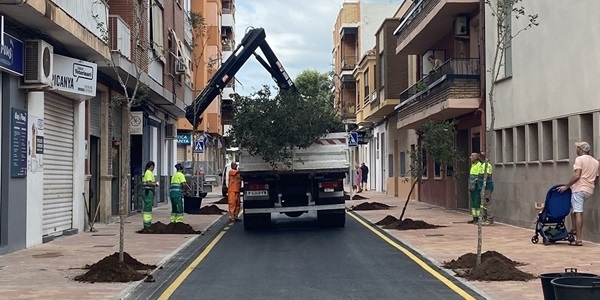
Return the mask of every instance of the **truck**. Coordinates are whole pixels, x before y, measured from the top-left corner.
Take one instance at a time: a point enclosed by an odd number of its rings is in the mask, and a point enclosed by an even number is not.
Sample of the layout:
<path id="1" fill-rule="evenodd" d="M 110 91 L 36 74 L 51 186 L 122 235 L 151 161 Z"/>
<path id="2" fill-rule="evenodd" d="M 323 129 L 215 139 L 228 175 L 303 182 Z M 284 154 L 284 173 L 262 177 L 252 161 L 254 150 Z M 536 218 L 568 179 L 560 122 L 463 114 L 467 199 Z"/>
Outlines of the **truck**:
<path id="1" fill-rule="evenodd" d="M 350 169 L 350 164 L 346 131 L 326 135 L 318 138 L 306 149 L 294 149 L 291 159 L 288 163 L 279 163 L 274 166 L 255 155 L 251 155 L 241 147 L 239 156 L 240 172 L 243 182 L 243 223 L 246 230 L 270 227 L 272 213 L 284 214 L 290 217 L 298 217 L 310 211 L 316 212 L 318 225 L 329 227 L 345 227 L 344 181 Z M 186 117 L 195 128 L 202 122 L 202 114 L 214 99 L 218 96 L 252 54 L 272 76 L 279 88 L 297 94 L 295 85 L 266 41 L 266 34 L 263 28 L 252 28 L 247 33 L 228 59 L 222 65 L 190 106 L 186 107 Z M 265 58 L 255 52 L 259 47 Z"/>

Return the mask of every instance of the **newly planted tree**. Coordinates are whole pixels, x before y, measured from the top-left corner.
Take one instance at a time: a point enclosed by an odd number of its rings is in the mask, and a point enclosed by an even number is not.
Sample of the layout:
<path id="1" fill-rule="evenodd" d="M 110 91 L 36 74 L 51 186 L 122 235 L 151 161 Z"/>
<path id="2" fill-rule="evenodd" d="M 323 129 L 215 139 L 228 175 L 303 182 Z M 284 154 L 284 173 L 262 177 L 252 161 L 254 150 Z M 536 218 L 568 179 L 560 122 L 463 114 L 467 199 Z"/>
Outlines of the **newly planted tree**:
<path id="1" fill-rule="evenodd" d="M 121 72 L 117 61 L 123 57 L 123 53 L 120 52 L 112 54 L 106 64 L 113 68 L 114 73 L 114 77 L 118 82 L 121 88 L 121 92 L 123 96 L 113 97 L 113 105 L 118 105 L 122 107 L 124 113 L 129 115 L 132 107 L 138 106 L 147 100 L 149 91 L 149 87 L 140 81 L 141 78 L 150 63 L 155 60 L 161 60 L 165 59 L 165 55 L 163 45 L 159 43 L 155 43 L 144 36 L 147 21 L 146 17 L 149 7 L 147 1 L 135 1 L 128 1 L 132 9 L 131 14 L 130 33 L 132 48 L 130 56 L 133 73 Z M 123 176 L 120 184 L 119 207 L 119 261 L 124 262 L 124 222 L 126 214 L 126 200 L 128 196 L 127 190 L 131 175 L 129 170 L 131 145 L 130 141 L 131 127 L 127 126 L 128 130 L 127 134 L 123 136 L 123 144 L 125 144 L 125 160 L 124 164 L 127 169 L 126 176 Z M 103 39 L 106 44 L 110 46 L 111 38 L 106 21 L 102 19 L 96 14 L 92 14 Z M 151 56 L 144 50 L 139 49 L 151 49 Z M 98 5 L 105 5 L 100 0 L 96 0 Z M 105 0 L 106 4 L 110 4 L 108 0 Z"/>
<path id="2" fill-rule="evenodd" d="M 486 6 L 489 12 L 485 17 L 490 17 L 494 20 L 490 24 L 495 24 L 495 34 L 486 38 L 493 41 L 491 49 L 489 46 L 486 50 L 493 50 L 492 64 L 486 67 L 486 72 L 491 75 L 489 81 L 489 89 L 487 93 L 487 106 L 489 110 L 490 121 L 488 126 L 481 124 L 486 127 L 486 141 L 485 148 L 486 158 L 484 162 L 484 174 L 481 192 L 481 198 L 485 200 L 485 192 L 487 184 L 489 170 L 487 170 L 492 146 L 491 142 L 493 133 L 495 129 L 495 100 L 494 95 L 498 81 L 502 77 L 510 76 L 511 66 L 506 64 L 507 59 L 510 59 L 513 39 L 523 32 L 531 28 L 539 25 L 537 14 L 528 14 L 525 8 L 522 4 L 523 0 L 485 0 Z M 481 262 L 482 240 L 482 222 L 478 222 L 477 259 L 476 263 L 478 266 Z M 519 27 L 514 28 L 513 23 L 518 24 Z"/>

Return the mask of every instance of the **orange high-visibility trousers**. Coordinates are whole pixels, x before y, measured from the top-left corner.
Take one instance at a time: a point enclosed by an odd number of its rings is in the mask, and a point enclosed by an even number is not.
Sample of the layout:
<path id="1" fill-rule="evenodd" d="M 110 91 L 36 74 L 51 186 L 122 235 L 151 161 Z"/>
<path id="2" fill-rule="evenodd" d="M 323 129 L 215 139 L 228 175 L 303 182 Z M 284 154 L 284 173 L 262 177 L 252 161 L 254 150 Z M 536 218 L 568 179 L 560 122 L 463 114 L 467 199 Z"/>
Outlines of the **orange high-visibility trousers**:
<path id="1" fill-rule="evenodd" d="M 229 212 L 233 217 L 237 218 L 240 211 L 241 205 L 241 203 L 240 192 L 229 191 L 228 194 L 228 208 Z"/>

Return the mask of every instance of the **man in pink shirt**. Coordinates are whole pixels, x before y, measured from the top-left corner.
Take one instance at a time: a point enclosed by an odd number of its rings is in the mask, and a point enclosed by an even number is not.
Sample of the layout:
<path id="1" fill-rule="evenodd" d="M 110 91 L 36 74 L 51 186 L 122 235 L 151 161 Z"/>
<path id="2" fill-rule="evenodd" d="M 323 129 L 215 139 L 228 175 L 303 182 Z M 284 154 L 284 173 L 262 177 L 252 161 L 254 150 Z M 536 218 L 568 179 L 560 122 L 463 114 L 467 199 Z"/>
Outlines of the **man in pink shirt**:
<path id="1" fill-rule="evenodd" d="M 571 187 L 572 193 L 571 199 L 572 211 L 571 217 L 576 239 L 569 244 L 575 246 L 582 246 L 583 209 L 584 203 L 591 196 L 598 181 L 599 164 L 598 160 L 589 155 L 591 148 L 587 142 L 575 142 L 577 157 L 573 166 L 574 174 L 567 184 L 558 188 L 558 191 L 563 192 Z"/>

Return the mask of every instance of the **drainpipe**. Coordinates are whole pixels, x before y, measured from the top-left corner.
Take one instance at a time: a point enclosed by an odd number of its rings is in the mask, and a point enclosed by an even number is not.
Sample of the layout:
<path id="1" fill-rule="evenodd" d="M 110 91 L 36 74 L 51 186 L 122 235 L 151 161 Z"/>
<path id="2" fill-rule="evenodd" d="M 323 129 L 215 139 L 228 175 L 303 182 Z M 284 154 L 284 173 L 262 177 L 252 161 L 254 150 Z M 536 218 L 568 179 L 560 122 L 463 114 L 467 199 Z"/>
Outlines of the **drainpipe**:
<path id="1" fill-rule="evenodd" d="M 0 0 L 0 5 L 21 5 L 26 4 L 28 0 Z"/>
<path id="2" fill-rule="evenodd" d="M 485 10 L 486 0 L 480 0 L 479 7 L 480 5 L 479 24 L 479 59 L 480 81 L 480 105 L 479 109 L 481 121 L 481 127 L 483 130 L 480 136 L 480 148 L 482 152 L 487 152 L 487 117 L 486 84 L 486 53 L 485 49 L 486 45 L 485 32 Z"/>

